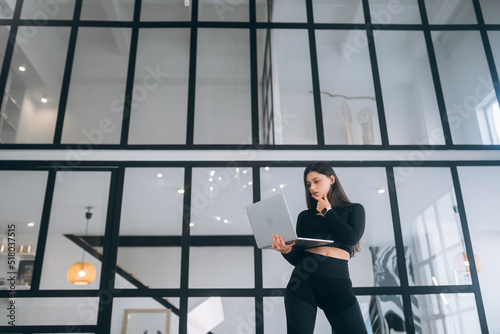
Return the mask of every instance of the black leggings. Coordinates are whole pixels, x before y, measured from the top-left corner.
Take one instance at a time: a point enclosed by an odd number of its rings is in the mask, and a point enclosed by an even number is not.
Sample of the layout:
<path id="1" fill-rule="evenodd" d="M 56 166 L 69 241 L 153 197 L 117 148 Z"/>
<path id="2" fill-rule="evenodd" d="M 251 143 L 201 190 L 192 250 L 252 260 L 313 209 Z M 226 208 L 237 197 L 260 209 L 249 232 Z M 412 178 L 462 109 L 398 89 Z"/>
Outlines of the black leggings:
<path id="1" fill-rule="evenodd" d="M 295 267 L 285 292 L 285 303 L 288 334 L 312 334 L 315 326 L 317 307 L 322 309 L 332 327 L 332 333 L 339 334 L 363 334 L 367 333 L 358 302 L 353 292 L 348 270 L 348 261 L 320 255 L 304 251 L 304 254 Z"/>

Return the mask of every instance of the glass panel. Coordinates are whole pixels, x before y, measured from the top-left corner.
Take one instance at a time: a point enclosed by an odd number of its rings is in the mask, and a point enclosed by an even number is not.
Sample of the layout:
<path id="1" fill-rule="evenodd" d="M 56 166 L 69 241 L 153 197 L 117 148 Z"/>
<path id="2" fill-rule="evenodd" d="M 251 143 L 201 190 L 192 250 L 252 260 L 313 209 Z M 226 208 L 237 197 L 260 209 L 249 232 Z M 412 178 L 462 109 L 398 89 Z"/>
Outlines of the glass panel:
<path id="1" fill-rule="evenodd" d="M 478 118 L 483 135 L 484 132 L 483 140 L 484 142 L 499 145 L 500 143 L 500 108 L 497 97 L 493 90 L 492 90 L 489 96 L 485 99 L 480 112 L 479 113 L 482 117 Z M 498 76 L 500 76 L 500 32 L 496 31 L 489 31 L 488 35 Z"/>
<path id="2" fill-rule="evenodd" d="M 2 107 L 0 111 L 0 144 L 5 143 L 11 143 L 15 142 L 16 132 L 16 128 L 12 125 L 4 111 L 6 108 L 5 106 L 7 101 L 6 101 L 9 97 L 9 91 L 4 91 L 6 92 L 2 92 L 3 98 L 2 103 Z M 0 26 L 0 58 L 3 62 L 6 44 L 6 43 L 9 38 L 10 30 L 10 26 Z M 0 10 L 0 16 L 2 19 L 4 15 L 8 15 L 12 16 L 12 14 L 7 13 L 3 13 Z M 17 78 L 17 75 L 8 75 L 11 77 Z M 21 70 L 17 70 L 18 73 Z M 6 85 L 6 90 L 8 87 Z"/>
<path id="3" fill-rule="evenodd" d="M 180 263 L 181 259 L 180 238 L 176 236 L 182 235 L 183 191 L 184 170 L 180 168 L 127 168 L 125 177 L 120 228 L 120 247 L 118 253 L 117 265 L 126 272 L 124 273 L 118 271 L 115 287 L 134 288 L 145 286 L 156 288 L 178 288 L 180 284 Z M 133 274 L 133 278 L 126 274 Z"/>
<path id="4" fill-rule="evenodd" d="M 227 1 L 201 0 L 199 2 L 199 6 L 198 21 L 249 21 L 249 0 Z"/>
<path id="5" fill-rule="evenodd" d="M 10 30 L 10 26 L 0 26 L 0 55 L 3 63 L 4 55 L 5 57 L 5 52 L 6 44 L 9 38 Z M 0 16 L 1 18 L 1 13 Z"/>
<path id="6" fill-rule="evenodd" d="M 259 79 L 260 117 L 260 123 L 261 131 L 268 140 L 262 144 L 317 144 L 314 105 L 313 97 L 308 36 L 307 30 L 289 30 L 257 30 L 257 37 L 260 61 L 258 72 Z M 264 81 L 263 76 L 268 76 Z"/>
<path id="7" fill-rule="evenodd" d="M 208 298 L 189 298 L 188 305 L 188 333 L 237 333 L 254 334 L 256 325 L 255 306 L 254 298 L 232 297 L 210 297 Z"/>
<path id="8" fill-rule="evenodd" d="M 266 167 L 260 169 L 261 187 L 261 198 L 264 199 L 280 193 L 285 195 L 291 216 L 295 224 L 297 217 L 301 211 L 306 210 L 306 204 L 304 194 L 304 185 L 302 180 L 304 168 L 273 168 Z M 279 253 L 271 249 L 265 249 L 262 251 L 263 271 L 263 288 L 284 288 L 287 284 L 293 268 Z"/>
<path id="9" fill-rule="evenodd" d="M 253 202 L 252 183 L 251 168 L 228 168 L 197 168 L 193 169 L 192 180 L 191 227 L 190 231 L 191 235 L 252 235 L 252 231 L 245 211 L 245 207 Z"/>
<path id="10" fill-rule="evenodd" d="M 141 17 L 141 21 L 191 21 L 191 10 L 192 6 L 185 6 L 183 1 L 173 0 L 142 0 Z"/>
<path id="11" fill-rule="evenodd" d="M 484 114 L 485 103 L 495 94 L 479 31 L 436 31 L 432 33 L 443 91 L 447 110 L 450 127 L 454 144 L 490 144 L 486 140 L 488 133 L 481 119 Z"/>
<path id="12" fill-rule="evenodd" d="M 283 334 L 287 334 L 286 321 L 286 317 L 284 305 L 284 298 L 280 296 L 281 297 L 264 297 L 263 302 L 263 308 L 264 312 L 263 317 L 264 329 L 264 333 Z M 276 291 L 277 292 L 272 293 L 275 295 L 282 294 Z"/>
<path id="13" fill-rule="evenodd" d="M 196 92 L 194 138 L 195 144 L 244 144 L 251 143 L 251 120 L 249 31 L 245 29 L 199 29 L 198 34 Z"/>
<path id="14" fill-rule="evenodd" d="M 380 25 L 393 24 L 421 24 L 420 14 L 418 4 L 418 0 L 400 0 L 396 1 L 378 0 L 370 0 L 370 11 L 372 23 Z"/>
<path id="15" fill-rule="evenodd" d="M 8 79 L 2 104 L 2 112 L 0 132 L 0 141 L 7 143 L 52 143 L 54 134 L 65 62 L 70 31 L 70 27 L 19 27 Z"/>
<path id="16" fill-rule="evenodd" d="M 361 0 L 313 0 L 313 5 L 314 23 L 364 23 L 364 14 Z"/>
<path id="17" fill-rule="evenodd" d="M 271 249 L 264 249 L 262 252 L 263 280 L 263 288 L 285 288 L 287 285 L 294 267 L 289 264 L 282 256 L 280 253 Z M 293 217 L 294 221 L 297 219 Z M 287 199 L 288 202 L 288 196 Z"/>
<path id="18" fill-rule="evenodd" d="M 500 2 L 499 2 L 495 0 L 479 0 L 484 20 L 486 24 L 498 24 L 500 23 L 500 19 L 498 15 L 496 14 L 500 12 Z"/>
<path id="19" fill-rule="evenodd" d="M 135 83 L 132 95 L 132 107 L 129 137 L 129 144 L 185 144 L 186 139 L 189 61 L 190 29 L 141 29 L 139 34 L 138 47 L 135 71 Z"/>
<path id="20" fill-rule="evenodd" d="M 0 232 L 0 290 L 10 290 L 12 282 L 7 280 L 12 276 L 7 272 L 17 272 L 15 284 L 15 290 L 30 289 L 34 261 L 37 248 L 37 244 L 48 172 L 14 171 L 0 171 L 0 206 L 2 230 Z"/>
<path id="21" fill-rule="evenodd" d="M 419 306 L 416 309 L 414 304 L 412 307 L 416 329 L 420 327 L 421 333 L 437 334 L 444 333 L 454 333 L 458 334 L 473 333 L 480 333 L 481 331 L 474 295 L 472 294 L 441 294 L 437 295 L 418 295 L 412 296 L 412 300 L 416 299 Z"/>
<path id="22" fill-rule="evenodd" d="M 306 6 L 306 2 L 303 0 L 273 0 L 269 6 L 269 8 L 267 4 L 268 0 L 256 0 L 257 10 L 256 17 L 258 22 L 307 22 Z"/>
<path id="23" fill-rule="evenodd" d="M 115 144 L 120 142 L 121 123 L 123 112 L 123 104 L 127 74 L 131 29 L 125 28 L 86 28 L 79 28 L 71 81 L 66 109 L 62 139 L 62 143 L 99 144 Z"/>
<path id="24" fill-rule="evenodd" d="M 35 21 L 35 23 L 44 23 L 47 19 L 54 20 L 71 20 L 73 16 L 75 1 L 73 0 L 56 1 L 52 0 L 41 0 L 37 1 L 24 1 L 21 14 L 21 19 L 26 19 Z"/>
<path id="25" fill-rule="evenodd" d="M 6 0 L 2 5 L 2 10 L 0 10 L 0 18 L 3 19 L 12 19 L 13 17 L 14 12 L 16 4 L 16 0 Z"/>
<path id="26" fill-rule="evenodd" d="M 83 1 L 80 19 L 82 20 L 119 21 L 131 21 L 133 18 L 134 4 L 135 0 L 116 0 L 112 1 L 102 0 L 86 0 Z"/>
<path id="27" fill-rule="evenodd" d="M 500 31 L 488 31 L 488 36 L 492 50 L 493 55 L 498 75 L 500 76 Z"/>
<path id="28" fill-rule="evenodd" d="M 375 144 L 381 144 L 381 138 L 373 82 L 367 37 L 365 31 L 357 30 L 317 30 L 316 37 L 323 117 L 326 144 L 362 144 L 366 145 Z"/>
<path id="29" fill-rule="evenodd" d="M 161 242 L 167 245 L 170 240 L 166 237 L 163 241 L 153 237 L 128 237 L 119 241 L 130 244 L 128 247 L 119 247 L 118 252 L 117 263 L 118 269 L 116 275 L 115 287 L 120 288 L 180 288 L 181 257 L 180 239 L 172 241 L 180 247 L 168 246 L 169 247 L 151 246 L 153 242 Z"/>
<path id="30" fill-rule="evenodd" d="M 281 297 L 264 297 L 264 333 L 283 334 L 287 334 L 286 316 L 284 304 L 284 299 Z M 316 316 L 316 320 L 314 329 L 315 333 L 331 333 L 332 329 L 324 313 L 319 308 Z M 277 295 L 278 291 L 273 294 Z"/>
<path id="31" fill-rule="evenodd" d="M 387 188 L 387 180 L 385 168 L 335 168 L 336 174 L 351 202 L 356 203 L 361 203 L 365 209 L 366 215 L 366 225 L 364 234 L 361 240 L 361 251 L 352 258 L 349 264 L 350 276 L 354 286 L 398 286 L 400 282 L 396 264 L 394 259 L 396 255 L 390 203 Z M 381 257 L 382 252 L 385 256 Z"/>
<path id="32" fill-rule="evenodd" d="M 500 212 L 498 209 L 498 203 L 500 203 L 500 195 L 498 191 L 500 187 L 500 167 L 458 167 L 461 187 L 474 253 L 477 257 L 475 261 L 476 268 L 479 269 L 478 276 L 481 289 L 481 293 L 489 329 L 491 333 L 493 333 L 500 330 L 500 319 L 498 316 L 498 297 L 500 294 L 500 287 L 498 284 L 498 278 L 500 274 L 500 270 L 498 266 L 498 259 L 492 251 L 492 246 L 500 244 Z M 470 276 L 467 271 L 461 273 Z"/>
<path id="33" fill-rule="evenodd" d="M 367 224 L 361 243 L 361 252 L 356 254 L 350 262 L 350 269 L 351 277 L 354 286 L 398 286 L 400 282 L 394 259 L 396 255 L 395 251 L 391 212 L 387 189 L 385 169 L 381 168 L 335 168 L 338 181 L 342 183 L 351 201 L 363 205 L 367 214 L 366 220 Z M 262 168 L 261 173 L 261 198 L 266 198 L 274 194 L 281 193 L 285 194 L 294 222 L 300 212 L 306 209 L 306 205 L 304 197 L 304 187 L 302 179 L 303 168 Z M 277 252 L 265 249 L 262 253 L 263 267 L 263 288 L 285 288 L 293 268 Z M 370 222 L 378 222 L 371 225 Z"/>
<path id="34" fill-rule="evenodd" d="M 461 278 L 454 266 L 455 255 L 463 250 L 463 240 L 460 221 L 458 216 L 454 189 L 449 169 L 445 168 L 427 168 L 399 167 L 394 170 L 396 180 L 397 192 L 405 250 L 409 259 L 406 264 L 408 269 L 410 285 L 440 285 L 471 284 Z"/>
<path id="35" fill-rule="evenodd" d="M 405 319 L 403 311 L 402 298 L 398 295 L 382 295 L 378 296 L 357 296 L 368 333 L 405 333 Z M 412 308 L 415 307 L 413 299 L 412 301 Z M 420 331 L 416 330 L 415 333 L 423 333 Z"/>
<path id="36" fill-rule="evenodd" d="M 254 247 L 233 247 L 225 246 L 223 247 L 191 247 L 189 254 L 189 288 L 254 288 Z"/>
<path id="37" fill-rule="evenodd" d="M 58 325 L 62 326 L 66 325 L 73 330 L 77 332 L 82 332 L 75 326 L 82 325 L 96 325 L 97 321 L 97 314 L 99 299 L 98 297 L 89 297 L 81 298 L 77 297 L 65 298 L 15 298 L 15 304 L 19 314 L 16 314 L 15 325 L 19 326 L 36 325 Z M 0 307 L 5 311 L 10 304 L 9 299 L 3 298 L 0 301 Z M 7 326 L 9 318 L 4 316 L 0 320 L 0 326 Z"/>
<path id="38" fill-rule="evenodd" d="M 124 333 L 128 334 L 137 333 L 157 333 L 158 330 L 161 333 L 179 333 L 179 298 L 153 297 L 149 298 L 113 298 L 113 308 L 111 322 L 111 334 L 120 334 Z"/>
<path id="39" fill-rule="evenodd" d="M 445 143 L 428 57 L 424 36 L 422 32 L 384 32 L 378 33 L 375 37 L 383 96 L 385 114 L 387 119 L 387 127 L 389 131 L 389 139 L 391 144 L 408 144 L 413 145 L 426 144 L 441 145 Z"/>
<path id="40" fill-rule="evenodd" d="M 90 243 L 84 237 L 103 237 L 105 229 L 110 178 L 110 172 L 58 172 L 55 186 L 48 233 L 42 271 L 40 289 L 97 289 L 99 285 L 101 262 L 99 258 L 101 254 L 92 248 L 84 248 L 84 242 Z M 88 285 L 76 285 L 69 282 L 67 276 L 69 267 L 78 262 L 86 262 L 95 267 L 96 279 Z M 87 219 L 88 206 L 90 207 L 91 217 Z M 91 275 L 92 270 L 86 272 Z"/>
<path id="41" fill-rule="evenodd" d="M 125 175 L 120 231 L 120 236 L 132 236 L 141 235 L 145 236 L 158 235 L 182 235 L 182 217 L 184 178 L 184 168 L 127 168 Z"/>
<path id="42" fill-rule="evenodd" d="M 472 0 L 441 1 L 439 0 L 425 0 L 425 2 L 428 18 L 430 24 L 477 24 L 476 18 L 472 2 Z"/>

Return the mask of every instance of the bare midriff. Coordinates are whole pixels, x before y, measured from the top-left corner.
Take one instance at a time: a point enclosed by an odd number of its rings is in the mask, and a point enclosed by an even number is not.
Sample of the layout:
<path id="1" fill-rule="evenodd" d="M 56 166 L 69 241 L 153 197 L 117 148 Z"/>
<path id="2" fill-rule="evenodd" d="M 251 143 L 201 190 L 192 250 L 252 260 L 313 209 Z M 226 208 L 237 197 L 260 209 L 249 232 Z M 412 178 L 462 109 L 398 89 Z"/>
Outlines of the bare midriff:
<path id="1" fill-rule="evenodd" d="M 317 254 L 334 258 L 346 260 L 348 261 L 350 258 L 350 254 L 346 251 L 342 249 L 334 247 L 318 247 L 314 248 L 309 248 L 304 250 L 306 251 Z"/>

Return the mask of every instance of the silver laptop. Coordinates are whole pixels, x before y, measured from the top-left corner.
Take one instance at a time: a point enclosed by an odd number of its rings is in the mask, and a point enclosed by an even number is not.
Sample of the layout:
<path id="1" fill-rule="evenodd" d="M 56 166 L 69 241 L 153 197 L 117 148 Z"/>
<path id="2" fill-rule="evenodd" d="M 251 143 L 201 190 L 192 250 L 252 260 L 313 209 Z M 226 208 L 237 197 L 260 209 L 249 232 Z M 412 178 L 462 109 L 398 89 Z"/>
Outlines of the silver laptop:
<path id="1" fill-rule="evenodd" d="M 257 202 L 246 207 L 246 211 L 251 225 L 258 248 L 270 248 L 273 242 L 272 234 L 276 233 L 283 237 L 287 244 L 294 243 L 298 246 L 305 248 L 324 245 L 324 244 L 333 243 L 333 240 L 329 240 L 297 237 L 293 222 L 285 198 L 283 194 L 279 194 L 272 197 Z"/>

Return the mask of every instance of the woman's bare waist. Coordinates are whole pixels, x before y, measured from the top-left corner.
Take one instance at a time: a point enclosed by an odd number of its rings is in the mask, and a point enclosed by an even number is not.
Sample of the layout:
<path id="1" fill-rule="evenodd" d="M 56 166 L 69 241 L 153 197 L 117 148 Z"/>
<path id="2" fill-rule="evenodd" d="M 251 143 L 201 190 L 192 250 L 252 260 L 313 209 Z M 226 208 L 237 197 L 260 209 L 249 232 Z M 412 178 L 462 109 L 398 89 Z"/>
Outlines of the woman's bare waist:
<path id="1" fill-rule="evenodd" d="M 345 260 L 349 260 L 350 258 L 350 254 L 346 251 L 342 249 L 334 247 L 329 247 L 321 246 L 323 247 L 318 247 L 305 249 L 305 251 L 325 256 L 341 259 Z"/>

